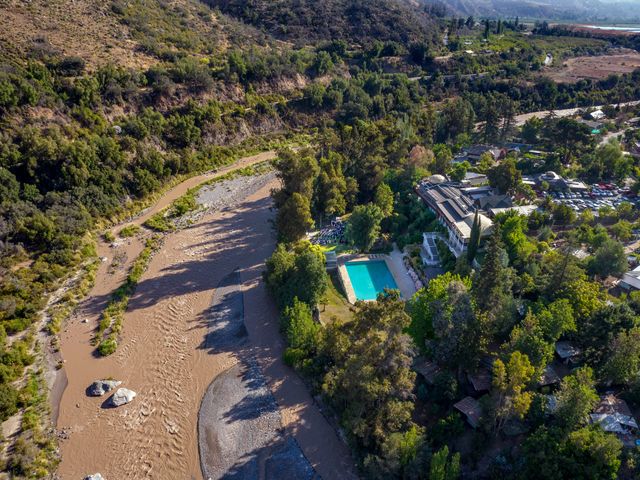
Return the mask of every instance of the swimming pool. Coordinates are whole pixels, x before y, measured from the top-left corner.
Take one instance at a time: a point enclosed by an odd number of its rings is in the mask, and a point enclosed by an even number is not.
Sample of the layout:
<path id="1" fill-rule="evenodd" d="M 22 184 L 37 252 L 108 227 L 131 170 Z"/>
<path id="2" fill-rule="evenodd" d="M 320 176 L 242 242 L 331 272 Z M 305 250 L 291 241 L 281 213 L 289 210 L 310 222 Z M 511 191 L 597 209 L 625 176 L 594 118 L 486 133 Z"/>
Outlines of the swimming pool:
<path id="1" fill-rule="evenodd" d="M 357 300 L 375 300 L 378 294 L 386 288 L 394 289 L 398 288 L 394 279 L 385 262 L 386 261 L 372 261 L 350 262 L 345 264 L 346 270 L 354 290 Z"/>

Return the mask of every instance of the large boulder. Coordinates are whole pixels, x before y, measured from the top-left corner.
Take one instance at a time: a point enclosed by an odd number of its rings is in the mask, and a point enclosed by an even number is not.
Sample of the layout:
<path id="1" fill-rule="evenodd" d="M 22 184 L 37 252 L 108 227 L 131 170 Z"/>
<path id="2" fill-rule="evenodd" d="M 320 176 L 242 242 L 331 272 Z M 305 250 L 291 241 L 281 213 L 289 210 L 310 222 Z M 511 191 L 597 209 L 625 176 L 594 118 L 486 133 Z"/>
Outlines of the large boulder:
<path id="1" fill-rule="evenodd" d="M 137 394 L 133 391 L 125 388 L 119 388 L 113 395 L 111 398 L 111 406 L 118 407 L 129 403 L 135 398 Z"/>
<path id="2" fill-rule="evenodd" d="M 114 389 L 119 386 L 123 382 L 112 380 L 98 380 L 93 382 L 87 390 L 87 394 L 90 396 L 102 396 L 106 393 Z"/>
<path id="3" fill-rule="evenodd" d="M 89 475 L 84 478 L 84 480 L 104 480 L 104 477 L 99 473 L 94 473 L 96 474 Z"/>

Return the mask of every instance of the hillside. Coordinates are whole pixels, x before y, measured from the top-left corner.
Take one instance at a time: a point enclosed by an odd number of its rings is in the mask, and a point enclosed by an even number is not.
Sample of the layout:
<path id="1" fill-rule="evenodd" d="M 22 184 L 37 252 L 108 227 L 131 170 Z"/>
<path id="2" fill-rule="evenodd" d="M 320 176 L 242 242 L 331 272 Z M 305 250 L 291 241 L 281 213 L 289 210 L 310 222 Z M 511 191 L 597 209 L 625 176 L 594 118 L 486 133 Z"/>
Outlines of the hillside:
<path id="1" fill-rule="evenodd" d="M 447 6 L 450 13 L 457 15 L 471 15 L 479 17 L 512 17 L 519 16 L 525 18 L 533 18 L 568 21 L 637 21 L 640 17 L 640 4 L 635 0 L 627 0 L 608 2 L 597 0 L 561 0 L 557 1 L 545 0 L 538 1 L 534 0 L 519 1 L 515 0 L 425 0 L 427 4 L 443 4 Z"/>
<path id="2" fill-rule="evenodd" d="M 316 42 L 323 40 L 343 40 L 354 43 L 369 42 L 375 40 L 407 43 L 413 41 L 431 41 L 435 38 L 436 28 L 432 18 L 418 7 L 417 3 L 400 0 L 379 0 L 374 2 L 366 0 L 296 0 L 203 0 L 208 4 L 219 9 L 223 12 L 266 31 L 281 39 L 302 43 Z"/>
<path id="3" fill-rule="evenodd" d="M 0 15 L 3 19 L 3 25 L 0 31 L 0 59 L 19 61 L 27 57 L 38 57 L 54 55 L 80 57 L 92 68 L 108 63 L 131 68 L 146 68 L 162 60 L 166 61 L 187 54 L 209 54 L 213 52 L 222 53 L 230 45 L 250 46 L 259 43 L 265 43 L 264 36 L 254 29 L 225 18 L 197 0 L 175 0 L 171 2 L 156 0 L 116 0 L 104 2 L 94 2 L 65 0 L 43 1 L 6 0 L 0 3 Z"/>

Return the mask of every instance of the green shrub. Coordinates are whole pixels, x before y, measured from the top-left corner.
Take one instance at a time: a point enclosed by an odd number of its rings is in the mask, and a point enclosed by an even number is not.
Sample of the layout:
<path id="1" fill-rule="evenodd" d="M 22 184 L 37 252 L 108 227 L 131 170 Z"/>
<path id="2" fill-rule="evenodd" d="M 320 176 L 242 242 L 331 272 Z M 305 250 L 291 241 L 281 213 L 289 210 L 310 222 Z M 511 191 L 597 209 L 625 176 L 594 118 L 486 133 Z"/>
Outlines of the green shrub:
<path id="1" fill-rule="evenodd" d="M 112 354 L 116 351 L 117 347 L 117 341 L 112 338 L 107 338 L 100 343 L 98 347 L 98 352 L 103 356 L 108 356 Z"/>
<path id="2" fill-rule="evenodd" d="M 154 230 L 158 232 L 167 232 L 171 231 L 175 229 L 174 225 L 167 219 L 164 212 L 160 212 L 155 214 L 150 218 L 144 222 L 144 226 L 150 229 Z"/>
<path id="3" fill-rule="evenodd" d="M 127 238 L 132 237 L 136 235 L 140 232 L 141 228 L 137 225 L 133 225 L 133 224 L 125 227 L 120 230 L 119 235 L 122 238 Z"/>

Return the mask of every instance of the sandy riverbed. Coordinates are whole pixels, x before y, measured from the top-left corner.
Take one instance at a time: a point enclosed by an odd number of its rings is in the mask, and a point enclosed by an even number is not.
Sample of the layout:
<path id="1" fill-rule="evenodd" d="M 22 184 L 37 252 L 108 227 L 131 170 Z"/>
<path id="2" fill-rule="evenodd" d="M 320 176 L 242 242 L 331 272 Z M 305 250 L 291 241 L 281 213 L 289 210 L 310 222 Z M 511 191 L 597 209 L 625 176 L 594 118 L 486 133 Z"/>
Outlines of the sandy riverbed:
<path id="1" fill-rule="evenodd" d="M 215 286 L 230 273 L 238 269 L 243 284 L 245 320 L 251 351 L 279 408 L 283 431 L 293 436 L 317 472 L 325 478 L 351 478 L 352 466 L 348 451 L 316 407 L 300 380 L 281 360 L 282 345 L 277 326 L 277 314 L 260 280 L 263 262 L 275 245 L 269 221 L 274 213 L 270 209 L 269 190 L 275 185 L 270 181 L 245 198 L 219 212 L 201 215 L 191 227 L 168 235 L 142 279 L 127 311 L 122 338 L 117 352 L 109 358 L 95 358 L 90 340 L 100 313 L 112 290 L 121 282 L 125 272 L 124 267 L 112 274 L 106 272 L 115 253 L 103 246 L 99 254 L 109 258 L 100 268 L 95 288 L 61 335 L 61 347 L 68 383 L 61 400 L 58 429 L 64 433 L 60 445 L 63 459 L 58 472 L 63 479 L 75 479 L 99 471 L 107 480 L 137 478 L 177 479 L 202 478 L 198 454 L 197 415 L 201 400 L 211 380 L 239 364 L 234 350 L 213 351 L 207 347 L 206 338 Z M 84 390 L 94 379 L 114 377 L 139 394 L 130 405 L 115 409 L 101 409 L 102 399 L 88 398 Z M 133 258 L 142 246 L 135 240 L 119 248 Z"/>

